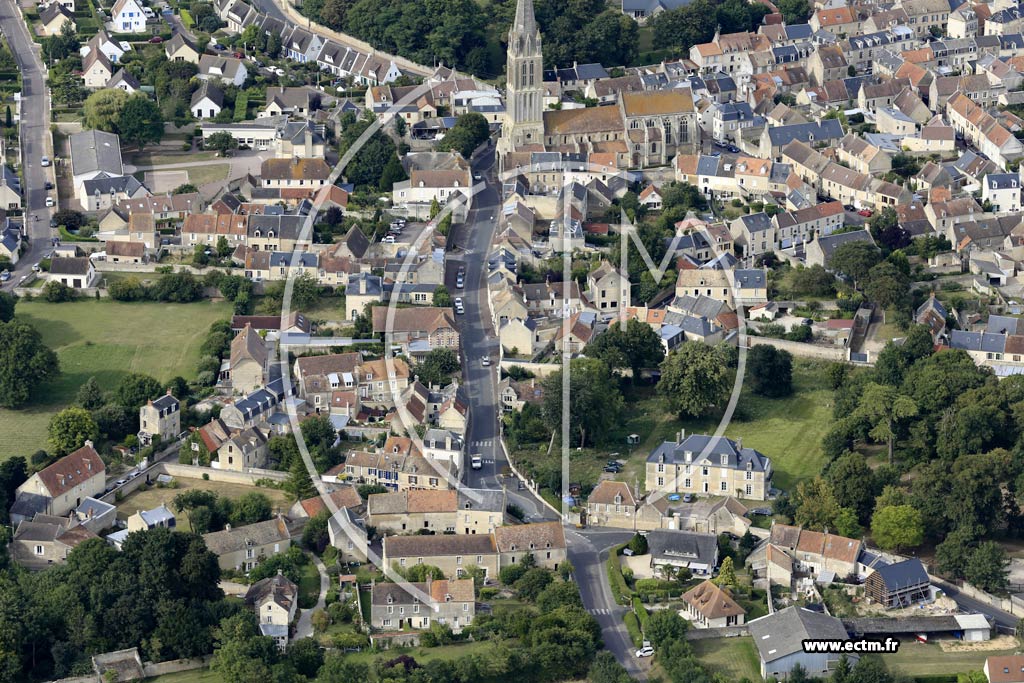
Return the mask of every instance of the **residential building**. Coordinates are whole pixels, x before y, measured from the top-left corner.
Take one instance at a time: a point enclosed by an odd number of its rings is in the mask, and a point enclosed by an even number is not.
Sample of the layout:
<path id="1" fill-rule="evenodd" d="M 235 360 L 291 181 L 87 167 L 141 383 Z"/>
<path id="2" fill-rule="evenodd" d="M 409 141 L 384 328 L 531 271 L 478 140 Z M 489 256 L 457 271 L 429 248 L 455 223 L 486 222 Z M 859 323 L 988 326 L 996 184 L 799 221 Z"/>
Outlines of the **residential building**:
<path id="1" fill-rule="evenodd" d="M 169 40 L 163 43 L 166 58 L 169 61 L 183 61 L 199 65 L 200 54 L 196 46 L 187 38 L 182 33 L 178 32 Z"/>
<path id="2" fill-rule="evenodd" d="M 285 519 L 279 516 L 269 520 L 234 528 L 227 524 L 224 530 L 202 535 L 206 547 L 218 557 L 218 563 L 221 569 L 248 572 L 264 558 L 284 552 L 290 547 L 291 540 Z"/>
<path id="3" fill-rule="evenodd" d="M 998 213 L 1019 213 L 1021 209 L 1021 180 L 1018 173 L 990 173 L 985 178 L 982 187 L 982 200 L 989 203 L 993 212 Z"/>
<path id="4" fill-rule="evenodd" d="M 602 480 L 593 489 L 587 499 L 587 523 L 592 526 L 603 526 L 632 529 L 636 528 L 636 521 L 637 501 L 627 483 L 611 480 Z"/>
<path id="5" fill-rule="evenodd" d="M 617 311 L 622 306 L 627 306 L 631 303 L 630 282 L 618 270 L 607 261 L 603 261 L 600 265 L 587 275 L 587 294 L 592 306 L 600 311 Z"/>
<path id="6" fill-rule="evenodd" d="M 746 612 L 731 596 L 726 590 L 716 585 L 710 580 L 706 580 L 683 594 L 682 598 L 686 606 L 685 615 L 688 620 L 699 628 L 722 628 L 743 625 Z"/>
<path id="7" fill-rule="evenodd" d="M 204 54 L 200 56 L 198 78 L 202 80 L 212 80 L 239 87 L 244 84 L 248 75 L 247 68 L 242 60 L 231 57 Z M 133 2 L 136 0 L 125 0 Z"/>
<path id="8" fill-rule="evenodd" d="M 75 520 L 53 515 L 37 514 L 31 521 L 25 520 L 18 523 L 8 549 L 12 559 L 21 566 L 31 570 L 42 570 L 52 565 L 63 563 L 70 552 L 82 542 L 99 537 L 84 525 Z"/>
<path id="9" fill-rule="evenodd" d="M 680 431 L 675 442 L 667 441 L 658 446 L 647 458 L 645 487 L 648 492 L 679 493 L 698 493 L 737 497 L 764 501 L 770 489 L 772 466 L 769 458 L 756 450 L 742 447 L 742 443 L 723 437 L 711 437 L 703 435 L 687 435 Z"/>
<path id="10" fill-rule="evenodd" d="M 97 498 L 106 491 L 105 464 L 93 447 L 93 443 L 87 440 L 83 446 L 29 477 L 17 490 L 16 499 L 11 511 L 12 522 L 17 523 L 26 519 L 32 519 L 37 512 L 63 517 L 81 504 L 83 500 L 90 497 Z"/>
<path id="11" fill-rule="evenodd" d="M 262 636 L 272 637 L 279 649 L 284 650 L 288 645 L 289 627 L 296 615 L 298 604 L 298 586 L 279 571 L 277 575 L 253 583 L 244 596 L 245 604 L 256 612 Z"/>
<path id="12" fill-rule="evenodd" d="M 234 393 L 239 394 L 249 394 L 264 385 L 268 366 L 269 354 L 266 343 L 258 332 L 248 326 L 235 336 L 231 343 L 230 358 L 230 370 L 231 386 Z"/>
<path id="13" fill-rule="evenodd" d="M 379 306 L 372 309 L 374 334 L 385 333 L 391 342 L 408 346 L 422 346 L 427 351 L 437 348 L 459 348 L 459 334 L 455 326 L 451 309 L 434 307 L 421 307 L 392 309 L 388 307 Z"/>
<path id="14" fill-rule="evenodd" d="M 818 265 L 827 268 L 832 255 L 839 246 L 855 242 L 866 242 L 874 245 L 873 240 L 867 230 L 858 230 L 828 235 L 819 235 L 805 246 L 805 257 L 807 266 Z"/>
<path id="15" fill-rule="evenodd" d="M 155 436 L 159 436 L 160 441 L 164 443 L 171 443 L 181 433 L 180 416 L 180 403 L 168 390 L 166 394 L 154 400 L 150 400 L 140 408 L 139 421 L 140 426 L 139 439 L 143 445 L 149 445 Z"/>
<path id="16" fill-rule="evenodd" d="M 137 531 L 143 531 L 155 528 L 163 528 L 176 529 L 176 517 L 165 505 L 161 505 L 150 510 L 138 510 L 127 518 L 127 529 L 129 533 Z"/>
<path id="17" fill-rule="evenodd" d="M 663 574 L 669 570 L 663 568 L 688 569 L 695 576 L 712 576 L 718 565 L 719 552 L 716 536 L 712 534 L 686 531 L 657 529 L 648 532 L 647 537 L 651 568 Z"/>
<path id="18" fill-rule="evenodd" d="M 505 567 L 523 561 L 527 555 L 532 556 L 535 565 L 557 571 L 560 563 L 564 562 L 567 556 L 567 549 L 562 522 L 556 521 L 504 526 L 494 529 L 493 536 L 499 555 L 499 567 Z"/>
<path id="19" fill-rule="evenodd" d="M 223 92 L 213 80 L 205 80 L 193 94 L 190 103 L 190 110 L 195 119 L 212 119 L 218 116 L 223 109 L 224 97 Z"/>
<path id="20" fill-rule="evenodd" d="M 474 566 L 484 569 L 486 577 L 496 578 L 500 567 L 499 554 L 493 535 L 439 535 L 385 536 L 382 545 L 383 564 L 387 567 L 403 571 L 416 565 L 427 565 L 439 567 L 447 578 L 456 579 L 465 576 L 467 567 Z"/>
<path id="21" fill-rule="evenodd" d="M 51 261 L 51 266 L 46 276 L 48 282 L 59 282 L 74 289 L 87 289 L 94 286 L 99 277 L 89 257 L 53 257 Z"/>
<path id="22" fill-rule="evenodd" d="M 987 657 L 983 669 L 986 679 L 990 683 L 1024 683 L 1024 655 L 1018 654 Z"/>
<path id="23" fill-rule="evenodd" d="M 373 629 L 385 631 L 426 630 L 434 623 L 450 627 L 453 633 L 461 633 L 464 627 L 470 625 L 475 617 L 475 599 L 474 582 L 472 578 L 448 580 L 429 580 L 425 582 L 414 582 L 404 585 L 391 582 L 376 583 L 371 587 L 370 625 Z M 428 598 L 421 601 L 421 596 Z"/>
<path id="24" fill-rule="evenodd" d="M 118 33 L 144 33 L 146 29 L 146 18 L 143 6 L 139 0 L 117 0 L 110 11 L 112 23 Z"/>

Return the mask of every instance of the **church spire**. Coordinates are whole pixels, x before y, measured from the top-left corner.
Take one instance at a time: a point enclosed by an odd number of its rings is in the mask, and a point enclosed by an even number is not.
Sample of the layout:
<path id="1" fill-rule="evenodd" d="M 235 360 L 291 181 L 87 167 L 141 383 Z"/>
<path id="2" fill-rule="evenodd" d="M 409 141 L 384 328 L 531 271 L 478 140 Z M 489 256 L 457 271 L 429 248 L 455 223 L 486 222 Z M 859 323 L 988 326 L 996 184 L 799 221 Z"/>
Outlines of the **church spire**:
<path id="1" fill-rule="evenodd" d="M 512 29 L 513 32 L 518 32 L 521 34 L 532 35 L 537 29 L 534 11 L 533 0 L 518 0 L 517 5 L 515 19 Z"/>

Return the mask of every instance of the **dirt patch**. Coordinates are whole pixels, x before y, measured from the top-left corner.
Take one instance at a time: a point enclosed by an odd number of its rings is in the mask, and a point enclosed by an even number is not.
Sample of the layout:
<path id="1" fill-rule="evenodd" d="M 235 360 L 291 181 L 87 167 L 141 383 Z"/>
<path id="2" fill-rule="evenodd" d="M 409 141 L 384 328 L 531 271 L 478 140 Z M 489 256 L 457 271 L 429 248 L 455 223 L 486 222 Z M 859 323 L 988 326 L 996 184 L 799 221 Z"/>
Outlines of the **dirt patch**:
<path id="1" fill-rule="evenodd" d="M 1000 635 L 987 641 L 975 642 L 968 642 L 960 640 L 939 640 L 938 643 L 941 649 L 945 652 L 965 652 L 982 651 L 1005 650 L 1016 648 L 1018 644 L 1016 637 L 1008 635 Z"/>
<path id="2" fill-rule="evenodd" d="M 186 170 L 166 170 L 164 171 L 147 171 L 145 174 L 145 184 L 154 194 L 158 194 L 170 192 L 180 186 L 189 182 L 189 172 Z"/>

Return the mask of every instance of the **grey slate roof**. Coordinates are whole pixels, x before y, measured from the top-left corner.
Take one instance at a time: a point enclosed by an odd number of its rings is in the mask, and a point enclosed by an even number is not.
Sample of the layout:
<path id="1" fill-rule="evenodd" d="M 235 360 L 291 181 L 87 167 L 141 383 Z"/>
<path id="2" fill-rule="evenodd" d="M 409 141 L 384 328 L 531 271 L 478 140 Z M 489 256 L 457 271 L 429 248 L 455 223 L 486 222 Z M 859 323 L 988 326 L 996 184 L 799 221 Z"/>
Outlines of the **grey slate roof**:
<path id="1" fill-rule="evenodd" d="M 827 260 L 838 247 L 849 243 L 865 241 L 874 243 L 867 230 L 852 231 L 822 236 L 818 236 L 817 241 Z"/>
<path id="2" fill-rule="evenodd" d="M 204 80 L 191 98 L 191 106 L 194 107 L 202 101 L 204 97 L 209 98 L 217 107 L 223 107 L 224 92 L 212 81 Z"/>
<path id="3" fill-rule="evenodd" d="M 1020 189 L 1020 179 L 1017 173 L 990 173 L 985 178 L 986 185 L 990 190 L 1011 189 Z"/>
<path id="4" fill-rule="evenodd" d="M 772 229 L 772 224 L 771 218 L 767 213 L 763 212 L 740 216 L 739 219 L 750 233 L 754 233 Z"/>
<path id="5" fill-rule="evenodd" d="M 931 582 L 927 572 L 919 559 L 913 558 L 889 565 L 877 567 L 875 571 L 882 580 L 888 590 L 893 591 Z"/>
<path id="6" fill-rule="evenodd" d="M 734 273 L 736 283 L 741 287 L 748 288 L 762 288 L 766 287 L 766 272 L 762 269 L 737 269 Z"/>
<path id="7" fill-rule="evenodd" d="M 96 130 L 89 130 L 74 134 L 70 138 L 70 145 L 72 161 L 72 172 L 75 176 L 98 171 L 104 171 L 113 176 L 119 176 L 123 174 L 123 169 L 120 150 L 119 137 L 114 134 Z"/>
<path id="8" fill-rule="evenodd" d="M 834 617 L 802 608 L 797 606 L 793 606 L 749 622 L 748 628 L 763 662 L 772 662 L 803 650 L 802 641 L 808 639 L 846 639 L 848 635 L 840 620 Z"/>
<path id="9" fill-rule="evenodd" d="M 998 315 L 991 315 L 988 320 L 986 328 L 986 332 L 1001 334 L 1018 334 L 1024 331 L 1024 327 L 1020 318 Z"/>
<path id="10" fill-rule="evenodd" d="M 827 119 L 820 122 L 800 123 L 768 128 L 768 133 L 772 146 L 783 147 L 796 139 L 806 143 L 842 138 L 844 134 L 840 121 L 836 119 Z"/>
<path id="11" fill-rule="evenodd" d="M 666 441 L 654 449 L 647 458 L 647 462 L 656 463 L 660 462 L 682 464 L 686 462 L 686 453 L 690 452 L 692 465 L 712 464 L 720 467 L 722 462 L 721 457 L 726 455 L 725 466 L 734 469 L 746 469 L 749 464 L 752 471 L 762 472 L 770 469 L 771 461 L 767 456 L 751 448 L 743 448 L 736 442 L 725 437 L 716 437 L 694 434 L 685 437 L 681 443 Z"/>
<path id="12" fill-rule="evenodd" d="M 666 560 L 685 560 L 714 566 L 717 553 L 717 538 L 714 534 L 695 532 L 659 529 L 650 531 L 647 536 L 648 546 L 653 562 L 657 563 L 659 559 Z"/>
<path id="13" fill-rule="evenodd" d="M 113 176 L 104 172 L 92 179 L 83 182 L 83 188 L 86 196 L 104 195 L 112 193 L 122 193 L 132 197 L 145 186 L 132 175 L 117 175 Z"/>

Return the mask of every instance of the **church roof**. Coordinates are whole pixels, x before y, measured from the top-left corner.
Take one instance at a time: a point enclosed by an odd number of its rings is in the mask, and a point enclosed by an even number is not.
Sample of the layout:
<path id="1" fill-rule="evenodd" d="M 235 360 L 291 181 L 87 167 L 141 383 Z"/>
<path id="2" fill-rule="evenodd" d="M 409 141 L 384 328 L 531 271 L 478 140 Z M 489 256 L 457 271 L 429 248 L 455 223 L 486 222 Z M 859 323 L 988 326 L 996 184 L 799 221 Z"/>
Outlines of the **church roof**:
<path id="1" fill-rule="evenodd" d="M 612 131 L 620 132 L 624 128 L 618 107 L 591 107 L 591 108 L 544 111 L 545 135 L 566 135 Z"/>

